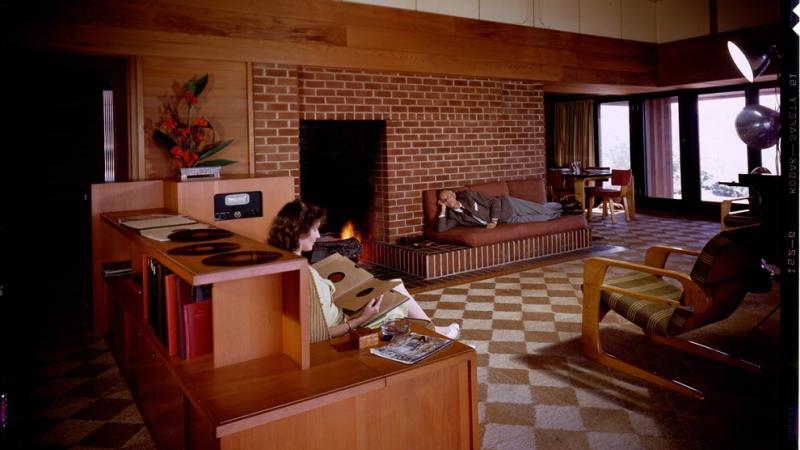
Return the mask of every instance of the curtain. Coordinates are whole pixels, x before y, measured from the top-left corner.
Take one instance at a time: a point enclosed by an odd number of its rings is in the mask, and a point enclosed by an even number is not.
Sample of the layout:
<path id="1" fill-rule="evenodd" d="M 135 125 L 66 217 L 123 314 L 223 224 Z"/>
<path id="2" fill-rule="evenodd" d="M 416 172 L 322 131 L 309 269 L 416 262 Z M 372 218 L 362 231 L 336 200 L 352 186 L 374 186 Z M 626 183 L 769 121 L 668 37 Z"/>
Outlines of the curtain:
<path id="1" fill-rule="evenodd" d="M 646 166 L 646 192 L 649 197 L 673 198 L 673 171 L 672 148 L 672 129 L 670 109 L 670 98 L 650 99 L 645 102 L 645 141 L 647 151 Z"/>
<path id="2" fill-rule="evenodd" d="M 575 161 L 580 161 L 583 167 L 590 167 L 595 166 L 594 131 L 594 103 L 590 100 L 555 103 L 554 136 L 555 156 L 554 161 L 557 166 L 567 166 Z"/>

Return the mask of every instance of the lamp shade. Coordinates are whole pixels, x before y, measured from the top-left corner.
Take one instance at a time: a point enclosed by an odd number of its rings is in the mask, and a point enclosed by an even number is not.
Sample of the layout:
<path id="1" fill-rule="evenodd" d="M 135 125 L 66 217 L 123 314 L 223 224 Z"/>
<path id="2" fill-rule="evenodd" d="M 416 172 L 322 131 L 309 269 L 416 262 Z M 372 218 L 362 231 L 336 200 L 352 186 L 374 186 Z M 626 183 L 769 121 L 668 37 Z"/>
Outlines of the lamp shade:
<path id="1" fill-rule="evenodd" d="M 735 128 L 740 139 L 750 147 L 761 149 L 769 148 L 775 145 L 778 141 L 780 130 L 780 116 L 778 112 L 762 105 L 748 105 L 740 111 L 735 120 Z"/>
<path id="2" fill-rule="evenodd" d="M 741 48 L 731 41 L 728 41 L 727 44 L 729 53 L 734 63 L 743 76 L 751 83 L 755 78 L 763 74 L 770 62 L 771 50 L 748 56 Z"/>

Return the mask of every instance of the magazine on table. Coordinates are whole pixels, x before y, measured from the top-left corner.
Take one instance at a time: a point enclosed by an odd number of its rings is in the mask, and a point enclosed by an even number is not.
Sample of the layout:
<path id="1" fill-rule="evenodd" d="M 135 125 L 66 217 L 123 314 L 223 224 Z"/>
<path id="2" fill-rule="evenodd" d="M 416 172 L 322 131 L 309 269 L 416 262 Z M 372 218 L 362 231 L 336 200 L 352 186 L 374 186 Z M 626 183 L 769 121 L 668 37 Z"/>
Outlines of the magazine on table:
<path id="1" fill-rule="evenodd" d="M 332 301 L 350 315 L 353 315 L 359 311 L 372 299 L 383 295 L 380 311 L 374 318 L 378 318 L 409 299 L 409 298 L 393 289 L 403 283 L 399 280 L 381 280 L 376 278 L 367 271 L 356 266 L 354 262 L 338 253 L 334 253 L 312 265 L 322 278 L 332 281 L 335 287 Z"/>
<path id="2" fill-rule="evenodd" d="M 412 332 L 405 335 L 397 336 L 388 344 L 384 346 L 370 349 L 370 353 L 388 359 L 406 364 L 413 364 L 425 358 L 447 346 L 454 341 L 442 337 L 425 335 Z"/>

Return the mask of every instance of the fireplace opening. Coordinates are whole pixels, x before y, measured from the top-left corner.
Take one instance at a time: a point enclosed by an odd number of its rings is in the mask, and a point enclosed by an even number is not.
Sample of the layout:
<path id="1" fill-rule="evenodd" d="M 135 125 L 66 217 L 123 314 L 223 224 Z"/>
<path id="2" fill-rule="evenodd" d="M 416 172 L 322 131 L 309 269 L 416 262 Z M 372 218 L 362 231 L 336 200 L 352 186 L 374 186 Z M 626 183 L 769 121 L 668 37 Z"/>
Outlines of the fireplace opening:
<path id="1" fill-rule="evenodd" d="M 350 221 L 356 235 L 364 237 L 370 237 L 371 214 L 375 193 L 375 169 L 385 130 L 385 121 L 368 121 L 300 120 L 300 192 L 303 200 L 327 209 L 328 213 L 327 223 L 320 230 L 321 234 L 336 238 L 345 239 L 340 233 Z"/>

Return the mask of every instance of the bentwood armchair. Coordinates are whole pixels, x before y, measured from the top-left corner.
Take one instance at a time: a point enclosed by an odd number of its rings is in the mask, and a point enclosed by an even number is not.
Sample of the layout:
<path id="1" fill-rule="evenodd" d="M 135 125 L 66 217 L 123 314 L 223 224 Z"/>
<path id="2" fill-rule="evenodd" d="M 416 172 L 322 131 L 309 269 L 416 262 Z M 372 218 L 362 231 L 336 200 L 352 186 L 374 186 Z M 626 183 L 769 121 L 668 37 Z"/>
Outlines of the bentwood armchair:
<path id="1" fill-rule="evenodd" d="M 604 365 L 680 393 L 699 399 L 703 398 L 702 392 L 681 382 L 657 374 L 606 353 L 600 342 L 600 322 L 610 309 L 634 323 L 653 341 L 701 356 L 756 372 L 761 371 L 759 366 L 702 344 L 680 338 L 681 334 L 727 318 L 739 305 L 753 283 L 752 277 L 760 272 L 757 254 L 758 225 L 721 231 L 707 243 L 701 252 L 678 248 L 655 246 L 647 250 L 644 264 L 601 258 L 591 258 L 585 261 L 583 292 L 582 348 L 587 357 Z M 665 269 L 667 258 L 673 253 L 698 256 L 690 275 Z M 624 269 L 625 276 L 613 278 L 606 276 L 609 268 Z M 665 279 L 672 279 L 678 283 L 669 283 Z"/>

